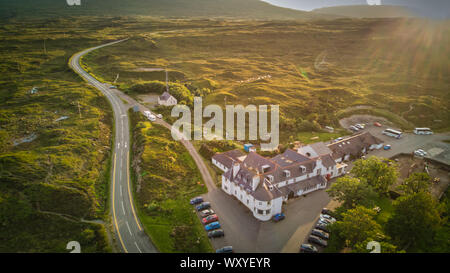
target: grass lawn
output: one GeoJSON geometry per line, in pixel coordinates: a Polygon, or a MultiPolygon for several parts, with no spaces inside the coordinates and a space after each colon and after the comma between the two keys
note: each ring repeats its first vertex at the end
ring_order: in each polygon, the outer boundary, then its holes
{"type": "Polygon", "coordinates": [[[308,144],[322,141],[324,142],[329,141],[333,139],[335,139],[341,136],[347,135],[349,134],[343,131],[339,131],[337,132],[332,133],[320,132],[305,132],[297,133],[297,139],[301,142],[305,144],[308,144]]]}
{"type": "Polygon", "coordinates": [[[140,185],[140,191],[135,194],[139,216],[147,233],[160,252],[212,252],[213,249],[201,223],[189,202],[190,198],[208,192],[193,159],[181,143],[173,140],[169,130],[159,125],[151,123],[144,118],[142,114],[130,111],[133,133],[133,159],[134,173],[133,178],[135,186],[140,185]]]}

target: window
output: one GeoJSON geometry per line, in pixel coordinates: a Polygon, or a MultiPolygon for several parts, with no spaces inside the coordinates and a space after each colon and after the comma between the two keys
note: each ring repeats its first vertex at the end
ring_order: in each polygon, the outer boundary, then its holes
{"type": "Polygon", "coordinates": [[[258,208],[257,213],[263,215],[264,211],[259,209],[258,208]]]}
{"type": "Polygon", "coordinates": [[[267,203],[267,205],[271,205],[271,201],[269,200],[267,203]]]}
{"type": "Polygon", "coordinates": [[[247,199],[247,204],[249,204],[249,199],[247,199]]]}
{"type": "Polygon", "coordinates": [[[224,189],[227,190],[228,190],[227,186],[224,186],[224,189]]]}
{"type": "Polygon", "coordinates": [[[266,214],[270,214],[271,210],[269,208],[267,211],[266,209],[266,214]]]}
{"type": "Polygon", "coordinates": [[[306,172],[306,167],[302,165],[301,164],[300,169],[302,173],[306,172]]]}
{"type": "Polygon", "coordinates": [[[320,175],[321,173],[321,168],[317,169],[317,175],[320,175]]]}

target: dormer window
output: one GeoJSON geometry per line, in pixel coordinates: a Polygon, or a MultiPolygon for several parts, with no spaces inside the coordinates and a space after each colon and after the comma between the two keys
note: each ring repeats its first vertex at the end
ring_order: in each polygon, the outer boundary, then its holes
{"type": "Polygon", "coordinates": [[[268,175],[266,178],[269,180],[267,181],[273,182],[274,179],[273,175],[268,175]]]}
{"type": "Polygon", "coordinates": [[[290,171],[288,170],[284,170],[283,172],[285,177],[290,177],[290,171]]]}
{"type": "Polygon", "coordinates": [[[262,167],[261,165],[262,173],[266,173],[270,168],[270,165],[263,165],[262,167]]]}
{"type": "Polygon", "coordinates": [[[301,173],[305,173],[306,171],[306,167],[302,165],[301,164],[300,169],[301,173]]]}

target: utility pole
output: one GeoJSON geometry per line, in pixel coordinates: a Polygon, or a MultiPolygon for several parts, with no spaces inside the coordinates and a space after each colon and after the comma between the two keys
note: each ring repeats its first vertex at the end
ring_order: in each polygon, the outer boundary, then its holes
{"type": "Polygon", "coordinates": [[[168,71],[166,68],[165,71],[166,79],[165,77],[166,87],[166,91],[169,92],[168,81],[168,71]]]}
{"type": "Polygon", "coordinates": [[[80,107],[79,101],[77,101],[79,113],[80,119],[82,118],[80,107]]]}

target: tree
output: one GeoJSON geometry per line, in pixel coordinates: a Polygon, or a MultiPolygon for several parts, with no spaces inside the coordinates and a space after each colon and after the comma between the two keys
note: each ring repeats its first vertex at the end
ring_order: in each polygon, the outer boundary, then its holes
{"type": "Polygon", "coordinates": [[[399,245],[407,249],[419,249],[426,250],[428,246],[432,244],[434,236],[441,224],[440,207],[437,201],[428,193],[420,190],[419,192],[399,197],[394,203],[394,213],[387,223],[387,231],[395,241],[399,245]]]}
{"type": "Polygon", "coordinates": [[[362,206],[357,206],[356,208],[347,210],[346,212],[342,213],[342,220],[338,221],[331,226],[334,236],[331,237],[330,242],[331,245],[335,245],[334,242],[340,242],[344,244],[339,247],[350,247],[355,252],[370,252],[366,248],[368,242],[372,241],[383,242],[385,248],[385,252],[391,252],[396,250],[395,246],[384,241],[390,238],[383,233],[381,225],[374,220],[376,213],[372,210],[362,206]]]}
{"type": "Polygon", "coordinates": [[[394,165],[388,164],[384,162],[379,158],[375,157],[371,157],[367,159],[360,159],[354,162],[354,165],[351,171],[351,173],[361,180],[367,181],[368,184],[373,187],[375,191],[381,194],[385,194],[389,191],[389,187],[397,181],[398,175],[397,169],[394,165]]]}
{"type": "Polygon", "coordinates": [[[375,198],[377,194],[367,182],[359,180],[361,179],[345,176],[337,179],[331,186],[327,191],[330,196],[336,200],[343,202],[343,206],[346,208],[352,208],[358,205],[370,205],[371,200],[375,198]]]}
{"type": "MultiPolygon", "coordinates": [[[[403,251],[398,251],[396,246],[390,243],[385,241],[379,241],[381,242],[376,241],[380,244],[380,253],[396,253],[405,252],[403,251]]],[[[357,253],[369,253],[374,250],[372,249],[367,249],[368,245],[368,244],[371,240],[369,239],[363,242],[359,243],[358,243],[352,247],[352,252],[357,253]]],[[[384,238],[387,239],[388,237],[384,238]]]]}
{"type": "Polygon", "coordinates": [[[398,188],[404,192],[406,194],[412,194],[417,193],[421,191],[429,192],[430,190],[430,183],[431,179],[429,175],[426,173],[412,173],[398,188]]]}

